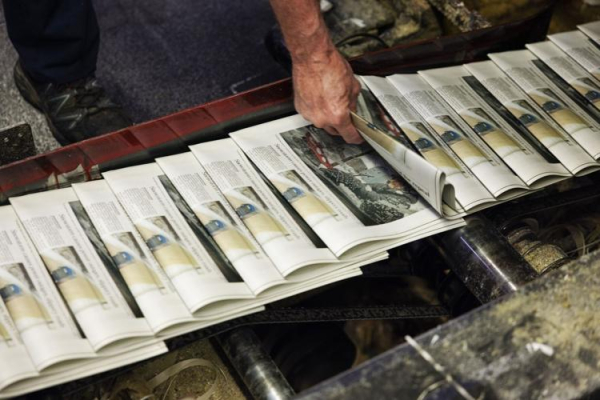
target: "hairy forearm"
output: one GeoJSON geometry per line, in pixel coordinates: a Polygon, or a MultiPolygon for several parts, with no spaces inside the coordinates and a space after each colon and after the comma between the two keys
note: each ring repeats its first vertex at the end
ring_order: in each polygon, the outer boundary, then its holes
{"type": "Polygon", "coordinates": [[[350,111],[355,110],[360,86],[354,75],[350,66],[337,50],[331,40],[320,10],[319,1],[315,0],[269,0],[276,15],[292,58],[292,71],[294,90],[294,103],[297,111],[317,127],[324,129],[332,135],[341,135],[348,143],[358,143],[363,140],[351,122],[350,111]]]}
{"type": "Polygon", "coordinates": [[[298,64],[310,63],[312,64],[324,62],[324,58],[330,57],[336,50],[329,36],[327,28],[323,20],[320,10],[319,2],[316,0],[269,0],[278,20],[284,36],[286,43],[291,55],[293,63],[298,64]]]}

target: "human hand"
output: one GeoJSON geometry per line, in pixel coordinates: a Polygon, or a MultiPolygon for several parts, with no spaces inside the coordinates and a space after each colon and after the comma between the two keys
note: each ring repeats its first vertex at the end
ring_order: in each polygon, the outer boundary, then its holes
{"type": "Polygon", "coordinates": [[[293,78],[296,110],[317,127],[326,130],[329,134],[341,136],[348,143],[356,144],[363,142],[362,138],[352,123],[349,111],[356,111],[357,98],[360,92],[360,85],[347,62],[334,47],[321,54],[313,54],[308,60],[293,63],[293,78]]]}

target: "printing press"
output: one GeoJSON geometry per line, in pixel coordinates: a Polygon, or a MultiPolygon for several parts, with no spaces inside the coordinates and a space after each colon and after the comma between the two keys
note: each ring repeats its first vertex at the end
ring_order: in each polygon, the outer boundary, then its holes
{"type": "MultiPolygon", "coordinates": [[[[600,255],[600,176],[596,173],[565,181],[526,196],[465,217],[466,226],[390,250],[390,258],[361,268],[363,275],[269,304],[264,311],[205,328],[167,341],[170,352],[182,352],[198,343],[209,341],[219,358],[222,371],[212,372],[215,381],[228,378],[246,398],[268,399],[307,398],[493,399],[498,398],[595,398],[600,391],[600,324],[598,320],[600,255]]],[[[291,80],[287,79],[151,121],[0,167],[0,199],[66,187],[74,183],[99,179],[104,172],[150,162],[155,158],[184,152],[188,145],[224,138],[227,133],[294,114],[291,80]]],[[[544,40],[552,13],[552,5],[526,19],[486,28],[476,21],[464,32],[371,52],[351,60],[356,74],[384,76],[484,60],[489,53],[523,49],[526,44],[544,40]]],[[[31,398],[141,398],[144,390],[122,378],[156,360],[149,360],[31,394],[31,398]]],[[[208,396],[228,398],[208,383],[208,396]]]]}

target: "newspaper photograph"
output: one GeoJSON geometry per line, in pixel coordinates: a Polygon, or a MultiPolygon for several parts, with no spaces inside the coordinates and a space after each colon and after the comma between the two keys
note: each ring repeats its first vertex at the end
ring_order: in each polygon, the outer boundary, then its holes
{"type": "Polygon", "coordinates": [[[11,206],[0,207],[0,218],[3,222],[0,232],[0,296],[26,347],[36,368],[40,371],[60,362],[95,356],[95,352],[87,341],[82,336],[81,332],[48,274],[34,247],[19,221],[11,206]]]}
{"type": "Polygon", "coordinates": [[[392,242],[408,241],[415,235],[431,230],[444,229],[445,225],[455,223],[443,220],[368,144],[351,145],[314,127],[300,116],[296,115],[242,130],[231,134],[232,138],[250,158],[261,172],[300,214],[335,255],[348,257],[370,251],[380,251],[390,246],[392,242]],[[309,202],[297,205],[298,197],[308,192],[319,202],[308,198],[309,202]],[[359,245],[363,249],[352,254],[352,249],[359,245]]]}
{"type": "Polygon", "coordinates": [[[42,259],[54,282],[89,342],[96,351],[114,342],[129,339],[149,337],[153,333],[137,308],[133,299],[128,299],[130,294],[109,270],[115,266],[98,254],[98,244],[94,245],[91,241],[97,241],[93,227],[86,217],[73,189],[67,188],[17,197],[11,199],[11,203],[42,259]]]}
{"type": "Polygon", "coordinates": [[[439,136],[469,168],[490,193],[498,199],[503,200],[517,196],[528,188],[525,183],[511,171],[495,153],[489,149],[483,140],[471,130],[432,87],[422,78],[417,75],[392,75],[387,78],[398,91],[408,100],[439,136]]]}
{"type": "MultiPolygon", "coordinates": [[[[315,244],[302,226],[290,215],[280,199],[269,185],[263,179],[233,140],[227,139],[219,141],[191,146],[192,152],[240,220],[283,276],[306,274],[302,269],[309,266],[323,264],[337,264],[338,260],[327,248],[319,247],[315,244]]],[[[314,202],[295,202],[293,192],[298,196],[299,190],[287,191],[287,197],[298,205],[304,205],[304,210],[313,213],[313,223],[321,218],[318,214],[325,209],[326,219],[330,210],[318,206],[318,200],[314,202]]],[[[287,183],[280,177],[279,181],[272,182],[274,186],[284,190],[287,183]]]]}
{"type": "Polygon", "coordinates": [[[346,144],[341,137],[335,137],[313,126],[308,126],[280,134],[288,145],[311,169],[365,226],[369,226],[389,223],[413,214],[425,208],[414,189],[404,183],[399,175],[367,144],[350,146],[346,144]]]}
{"type": "Polygon", "coordinates": [[[221,302],[238,299],[254,299],[254,294],[246,283],[227,280],[209,251],[194,232],[178,208],[165,185],[164,173],[157,164],[152,163],[104,173],[104,178],[157,261],[171,281],[189,310],[197,317],[206,317],[220,307],[232,312],[239,307],[243,307],[241,303],[231,302],[219,304],[221,302]]]}
{"type": "Polygon", "coordinates": [[[496,200],[464,163],[416,111],[403,95],[399,93],[387,79],[373,76],[361,78],[390,114],[424,159],[445,173],[446,182],[454,187],[455,198],[459,205],[458,210],[462,209],[466,211],[476,210],[478,207],[495,202],[496,200]]]}
{"type": "Polygon", "coordinates": [[[470,63],[465,66],[469,71],[489,92],[493,94],[508,111],[547,149],[573,174],[579,175],[588,173],[596,170],[598,166],[594,159],[580,146],[551,118],[515,83],[492,61],[470,63]]]}
{"type": "Polygon", "coordinates": [[[489,92],[475,82],[475,78],[462,66],[450,67],[423,71],[419,73],[446,101],[470,127],[511,169],[520,178],[530,187],[534,189],[546,186],[571,175],[560,163],[549,163],[531,146],[491,107],[487,103],[486,97],[490,97],[489,92]]]}
{"type": "Polygon", "coordinates": [[[256,267],[272,268],[269,260],[253,237],[214,185],[209,179],[205,171],[190,152],[157,159],[159,165],[175,186],[205,228],[226,256],[241,274],[246,270],[256,267]]]}
{"type": "Polygon", "coordinates": [[[545,66],[535,55],[528,50],[489,54],[490,59],[495,63],[540,107],[589,154],[596,160],[600,157],[600,129],[596,128],[592,119],[573,101],[556,86],[542,71],[545,66]]]}
{"type": "Polygon", "coordinates": [[[229,283],[240,283],[244,282],[242,278],[225,254],[218,246],[212,237],[208,233],[198,218],[174,185],[166,175],[160,175],[158,179],[181,214],[199,241],[215,263],[219,271],[229,283]]]}
{"type": "Polygon", "coordinates": [[[270,241],[279,239],[288,240],[293,240],[290,232],[276,220],[266,204],[262,200],[252,186],[244,186],[235,188],[227,194],[225,196],[238,215],[253,234],[262,246],[267,246],[270,241]]]}
{"type": "Polygon", "coordinates": [[[87,212],[108,252],[134,297],[148,323],[155,333],[159,332],[176,324],[192,322],[194,318],[176,291],[170,279],[154,258],[150,250],[139,234],[105,181],[99,180],[73,185],[73,188],[87,212]]]}

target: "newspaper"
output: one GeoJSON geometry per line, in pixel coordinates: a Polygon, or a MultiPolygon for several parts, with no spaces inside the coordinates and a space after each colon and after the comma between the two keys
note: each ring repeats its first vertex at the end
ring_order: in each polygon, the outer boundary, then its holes
{"type": "Polygon", "coordinates": [[[82,333],[96,351],[119,340],[122,346],[127,340],[152,336],[152,331],[143,317],[134,299],[111,260],[95,229],[73,190],[66,188],[12,198],[11,203],[46,267],[81,329],[82,333]]]}
{"type": "Polygon", "coordinates": [[[580,108],[587,112],[592,119],[588,121],[593,125],[600,122],[600,82],[573,59],[555,44],[551,42],[541,42],[526,46],[533,53],[557,75],[562,79],[552,79],[554,76],[549,76],[564,92],[571,95],[573,101],[575,101],[580,108]]]}
{"type": "MultiPolygon", "coordinates": [[[[304,273],[289,272],[285,285],[275,285],[254,295],[239,276],[234,280],[235,271],[224,271],[218,261],[219,253],[213,251],[203,235],[195,230],[188,236],[182,226],[192,226],[193,222],[185,208],[186,203],[156,163],[121,171],[135,182],[130,188],[146,187],[150,196],[161,200],[157,204],[141,202],[130,216],[122,206],[139,194],[128,193],[120,203],[118,188],[124,177],[113,173],[105,174],[117,189],[116,195],[106,180],[77,184],[70,188],[11,199],[18,214],[9,206],[0,208],[0,304],[0,357],[15,357],[19,361],[9,369],[0,364],[0,398],[18,395],[128,364],[166,351],[164,344],[154,339],[150,327],[158,338],[169,338],[262,310],[262,305],[361,274],[360,266],[386,258],[387,254],[381,252],[347,262],[340,261],[325,247],[316,248],[323,256],[304,273]],[[199,253],[190,238],[195,238],[214,262],[212,269],[221,271],[222,279],[210,279],[204,283],[228,289],[223,283],[243,285],[249,296],[240,298],[239,291],[227,294],[223,303],[232,306],[211,308],[210,303],[194,314],[179,294],[177,284],[156,258],[136,221],[151,214],[152,206],[169,219],[173,231],[194,257],[199,253]],[[85,285],[65,287],[65,278],[51,281],[69,260],[70,279],[85,278],[85,285]],[[56,251],[64,258],[59,268],[48,260],[56,251]],[[140,322],[147,328],[142,336],[134,331],[140,322]],[[148,184],[148,179],[163,186],[164,192],[148,184]],[[96,326],[85,315],[95,312],[96,326]],[[93,310],[100,297],[101,310],[93,310]],[[24,229],[31,229],[32,242],[24,229]],[[113,320],[108,320],[107,310],[112,312],[113,320]],[[61,296],[66,299],[68,307],[63,304],[61,296]],[[137,336],[149,338],[134,341],[137,336]],[[88,303],[76,302],[84,298],[88,303]],[[179,218],[186,219],[181,226],[179,218]]],[[[218,215],[205,199],[219,200],[232,219],[238,218],[205,173],[197,175],[202,181],[183,177],[192,171],[203,172],[202,167],[191,153],[159,160],[166,169],[172,168],[179,173],[172,175],[187,195],[193,194],[199,200],[197,210],[214,214],[195,213],[204,228],[214,227],[204,217],[218,215]]],[[[246,233],[248,240],[279,279],[284,279],[251,235],[246,233]]],[[[249,279],[259,282],[272,274],[254,270],[262,277],[249,279]]],[[[215,292],[206,285],[193,293],[215,292]]],[[[240,232],[245,229],[238,219],[240,232]]],[[[159,259],[174,261],[167,256],[159,259]]]]}
{"type": "Polygon", "coordinates": [[[500,68],[491,61],[486,61],[464,65],[493,96],[516,118],[526,127],[529,132],[573,174],[578,175],[589,173],[597,169],[598,165],[592,157],[576,143],[572,139],[566,131],[556,122],[535,102],[508,77],[500,68]]]}
{"type": "Polygon", "coordinates": [[[443,171],[446,175],[446,181],[454,187],[455,196],[462,210],[471,212],[496,201],[495,197],[487,190],[465,164],[417,112],[403,95],[399,93],[387,79],[379,77],[368,76],[362,78],[369,88],[388,111],[404,133],[414,145],[425,160],[443,171]]]}
{"type": "Polygon", "coordinates": [[[83,358],[95,357],[96,353],[89,343],[81,334],[77,325],[73,320],[45,267],[11,206],[0,207],[0,219],[3,223],[0,227],[0,296],[37,370],[41,371],[57,363],[83,358]]]}
{"type": "Polygon", "coordinates": [[[377,149],[379,153],[438,213],[442,214],[444,203],[453,209],[457,209],[453,186],[446,183],[445,172],[420,156],[413,145],[379,103],[364,81],[360,79],[362,88],[357,101],[357,112],[352,114],[354,124],[363,137],[373,148],[377,149]]]}
{"type": "Polygon", "coordinates": [[[193,322],[194,318],[179,295],[165,272],[154,258],[150,250],[130,220],[114,194],[110,189],[106,181],[100,180],[72,185],[75,192],[88,214],[108,252],[114,261],[152,330],[157,333],[174,325],[193,322]]]}
{"type": "MultiPolygon", "coordinates": [[[[554,81],[548,77],[551,70],[529,50],[522,50],[509,52],[490,54],[489,57],[540,107],[594,159],[600,158],[600,131],[580,107],[564,93],[560,89],[554,81]]],[[[585,157],[588,162],[589,157],[585,157]]]]}
{"type": "MultiPolygon", "coordinates": [[[[600,50],[596,44],[582,33],[578,31],[573,31],[550,35],[549,39],[565,53],[569,59],[570,58],[580,65],[579,69],[573,65],[573,61],[567,62],[567,68],[562,68],[562,72],[556,70],[557,65],[553,69],[561,76],[576,90],[587,99],[588,103],[592,104],[596,110],[600,109],[600,65],[600,50]]],[[[565,58],[560,56],[559,60],[564,61],[558,65],[565,63],[565,58]]],[[[553,66],[547,60],[543,60],[551,67],[553,66]]],[[[543,55],[537,54],[537,56],[543,59],[543,55]]],[[[599,118],[597,114],[595,117],[597,123],[599,118]]]]}
{"type": "Polygon", "coordinates": [[[471,128],[506,164],[516,175],[532,189],[540,188],[556,182],[572,175],[553,157],[544,158],[545,149],[536,141],[528,142],[500,116],[488,102],[494,102],[491,94],[462,66],[450,67],[423,71],[419,73],[445,100],[471,128]]]}
{"type": "Polygon", "coordinates": [[[504,200],[516,197],[527,190],[527,185],[507,167],[501,159],[488,147],[480,136],[476,135],[466,123],[448,106],[437,92],[418,75],[393,75],[387,78],[393,85],[413,106],[439,136],[469,168],[490,193],[499,200],[504,200]]]}
{"type": "Polygon", "coordinates": [[[600,46],[600,21],[591,22],[577,26],[579,30],[589,37],[596,45],[600,46]]]}
{"type": "MultiPolygon", "coordinates": [[[[285,241],[274,239],[268,240],[264,248],[256,239],[246,224],[256,232],[256,221],[241,218],[193,153],[189,152],[157,159],[158,164],[172,182],[190,208],[243,278],[252,281],[277,269],[286,279],[287,284],[273,287],[258,294],[253,304],[264,304],[344,279],[362,274],[359,267],[377,260],[387,258],[387,254],[383,253],[345,262],[337,259],[322,243],[316,243],[308,238],[309,234],[303,240],[285,241]]],[[[256,178],[256,193],[269,189],[260,185],[260,179],[256,178]]],[[[301,236],[303,231],[299,226],[295,226],[295,232],[301,236]]],[[[270,209],[274,207],[267,194],[265,204],[269,203],[270,209]]],[[[289,215],[290,210],[282,209],[282,215],[289,215]]],[[[198,154],[202,153],[202,145],[198,145],[198,154]]],[[[289,223],[299,225],[297,220],[290,220],[289,223]]],[[[252,167],[249,166],[245,173],[250,173],[252,167]]],[[[220,153],[228,153],[221,148],[220,153]]]]}
{"type": "Polygon", "coordinates": [[[241,304],[230,301],[237,299],[252,299],[262,290],[285,282],[281,275],[271,274],[258,281],[245,282],[240,275],[211,242],[201,226],[192,231],[195,216],[182,214],[181,209],[186,206],[171,182],[157,164],[153,163],[103,173],[105,179],[137,229],[190,311],[196,316],[209,318],[220,313],[238,311],[241,304]]]}
{"type": "MultiPolygon", "coordinates": [[[[451,221],[441,218],[368,144],[356,145],[346,144],[342,138],[329,135],[324,131],[316,128],[300,116],[296,115],[231,133],[232,137],[241,149],[236,151],[241,158],[244,152],[272,185],[337,257],[351,257],[369,252],[379,251],[429,235],[463,225],[463,220],[451,221]]],[[[231,144],[220,148],[234,148],[231,144]]]]}

